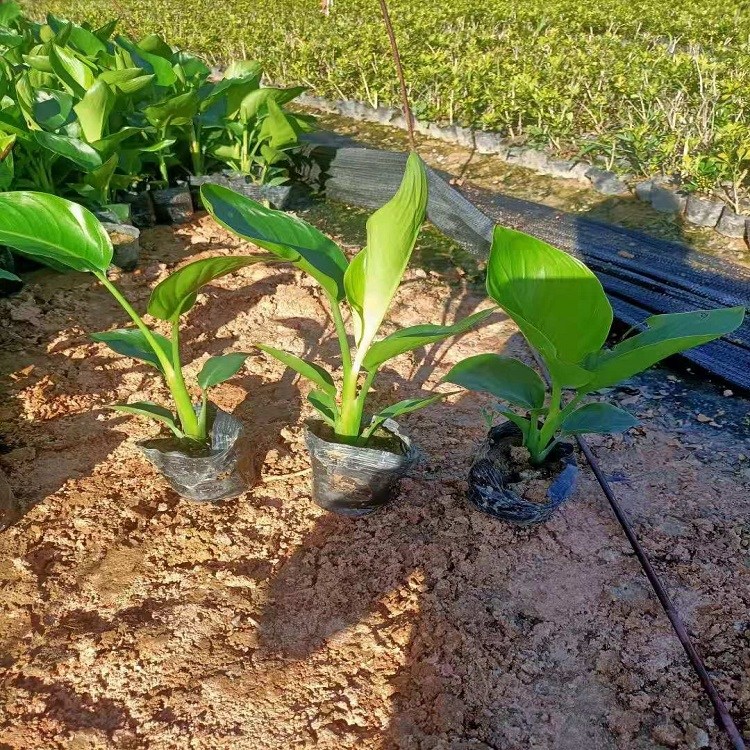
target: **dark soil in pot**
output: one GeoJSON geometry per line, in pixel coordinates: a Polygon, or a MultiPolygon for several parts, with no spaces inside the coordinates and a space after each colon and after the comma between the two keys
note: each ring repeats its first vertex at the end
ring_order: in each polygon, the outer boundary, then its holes
{"type": "Polygon", "coordinates": [[[522,433],[514,423],[507,422],[491,429],[476,454],[469,473],[468,482],[468,499],[481,510],[503,520],[519,525],[531,525],[545,521],[573,494],[579,470],[573,446],[566,443],[557,444],[544,462],[539,467],[530,463],[528,451],[522,447],[522,433]]]}
{"type": "Polygon", "coordinates": [[[247,437],[242,422],[232,415],[216,408],[210,433],[211,443],[210,448],[204,448],[187,441],[168,436],[139,442],[138,446],[144,454],[165,476],[174,490],[182,497],[201,502],[214,502],[244,494],[257,480],[257,470],[250,454],[247,437]]]}
{"type": "Polygon", "coordinates": [[[306,423],[305,440],[312,463],[312,499],[319,505],[327,510],[343,515],[362,516],[372,513],[388,503],[399,480],[407,473],[418,457],[418,453],[408,437],[401,433],[398,424],[391,420],[387,420],[380,431],[373,436],[367,447],[348,446],[334,441],[333,431],[325,424],[316,420],[311,420],[306,423]]]}
{"type": "Polygon", "coordinates": [[[188,222],[192,218],[194,211],[190,189],[185,186],[152,191],[152,196],[157,222],[178,225],[188,222]]]}

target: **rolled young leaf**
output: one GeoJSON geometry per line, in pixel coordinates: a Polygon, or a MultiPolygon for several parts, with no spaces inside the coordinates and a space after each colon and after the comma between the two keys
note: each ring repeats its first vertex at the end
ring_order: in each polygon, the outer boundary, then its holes
{"type": "Polygon", "coordinates": [[[147,309],[148,313],[160,320],[174,320],[189,310],[195,303],[199,289],[211,281],[250,265],[261,262],[268,262],[274,258],[259,256],[223,256],[198,260],[181,268],[159,283],[152,292],[147,309]]]}
{"type": "Polygon", "coordinates": [[[739,306],[712,310],[651,316],[645,321],[648,329],[623,341],[610,350],[605,350],[591,356],[585,365],[594,373],[592,381],[586,386],[589,391],[616,384],[644,370],[668,356],[708,342],[732,332],[742,324],[746,308],[739,306]]]}
{"type": "Polygon", "coordinates": [[[532,368],[516,359],[494,354],[483,354],[469,357],[454,365],[443,380],[461,386],[470,390],[487,392],[506,402],[529,409],[543,408],[546,388],[542,379],[532,368]]]}
{"type": "Polygon", "coordinates": [[[357,344],[366,350],[375,337],[394,295],[400,284],[424,220],[427,202],[427,180],[424,164],[416,153],[411,153],[408,159],[402,183],[392,199],[370,216],[367,222],[367,245],[355,256],[345,274],[346,295],[354,313],[357,344]]]}
{"type": "Polygon", "coordinates": [[[568,435],[598,433],[605,434],[622,432],[638,424],[638,420],[626,411],[607,403],[591,403],[583,406],[569,414],[561,425],[561,434],[568,435]]]}
{"type": "MultiPolygon", "coordinates": [[[[94,341],[104,343],[116,353],[143,361],[154,366],[163,373],[164,371],[158,356],[142,332],[137,329],[117,329],[117,330],[95,333],[90,336],[94,341]]],[[[151,335],[160,347],[164,355],[169,359],[172,355],[172,344],[166,337],[152,330],[151,335]]]]}
{"type": "Polygon", "coordinates": [[[597,277],[580,261],[542,241],[521,232],[497,226],[494,231],[491,251],[487,269],[487,292],[517,324],[531,345],[541,353],[554,379],[565,381],[562,385],[581,385],[589,376],[578,365],[588,354],[598,351],[606,340],[613,320],[612,308],[597,277]]]}
{"type": "Polygon", "coordinates": [[[331,297],[339,301],[344,298],[344,273],[348,265],[347,259],[340,248],[329,238],[314,227],[298,218],[268,208],[223,186],[209,184],[201,186],[201,197],[205,207],[218,223],[239,236],[276,255],[281,259],[292,263],[315,278],[331,297]]]}
{"type": "Polygon", "coordinates": [[[0,194],[0,242],[39,262],[62,266],[75,270],[104,274],[111,263],[113,251],[110,238],[94,215],[82,206],[50,194],[20,191],[0,194]]]}
{"type": "Polygon", "coordinates": [[[362,365],[368,372],[376,369],[385,362],[403,353],[465,332],[473,328],[495,312],[496,308],[486,310],[475,313],[452,325],[447,326],[433,325],[419,325],[401,329],[374,343],[370,346],[364,359],[362,365]]]}
{"type": "Polygon", "coordinates": [[[334,382],[330,374],[317,364],[309,362],[303,359],[291,354],[267,345],[260,344],[256,344],[257,348],[272,356],[304,377],[310,380],[318,386],[322,392],[331,397],[335,398],[336,390],[334,382]]]}
{"type": "Polygon", "coordinates": [[[197,381],[200,388],[204,391],[229,379],[239,372],[244,365],[249,353],[236,352],[212,357],[206,361],[197,377],[197,381]]]}

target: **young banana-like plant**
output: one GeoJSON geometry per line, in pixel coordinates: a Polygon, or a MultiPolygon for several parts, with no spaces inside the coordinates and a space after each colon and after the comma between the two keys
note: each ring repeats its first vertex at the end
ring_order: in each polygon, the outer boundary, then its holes
{"type": "Polygon", "coordinates": [[[160,373],[172,396],[176,414],[170,409],[149,402],[115,405],[114,409],[151,418],[167,426],[177,438],[186,438],[206,445],[209,441],[208,393],[211,388],[235,375],[243,366],[248,353],[231,353],[209,358],[196,378],[202,396],[200,407],[194,407],[184,377],[180,354],[180,320],[195,304],[198,292],[205,284],[254,263],[274,260],[273,256],[227,256],[207,258],[189,263],[159,283],[152,292],[146,311],[154,318],[169,323],[170,337],[151,329],[107,276],[113,252],[109,236],[94,215],[79,205],[53,195],[23,191],[0,193],[0,241],[20,254],[51,266],[58,270],[72,270],[92,273],[114,297],[134,323],[135,328],[126,328],[92,334],[93,340],[107,344],[115,352],[153,365],[160,373]]]}
{"type": "Polygon", "coordinates": [[[201,188],[203,203],[218,223],[236,234],[310,274],[320,285],[328,300],[340,347],[343,371],[340,387],[323,367],[265,344],[258,347],[311,381],[316,386],[308,398],[341,443],[364,445],[386,419],[412,412],[436,402],[449,394],[437,393],[426,397],[406,399],[381,410],[369,419],[365,418],[367,398],[378,371],[389,360],[401,354],[467,331],[485,319],[493,310],[478,312],[452,325],[419,325],[401,329],[379,340],[377,335],[403,277],[425,216],[427,201],[427,181],[424,163],[413,152],[409,157],[401,186],[392,199],[370,217],[367,223],[367,244],[350,262],[336,244],[313,226],[296,217],[269,209],[250,199],[221,186],[206,185],[201,188]],[[348,307],[354,330],[354,347],[346,329],[344,313],[348,307]]]}
{"type": "Polygon", "coordinates": [[[641,332],[625,339],[610,349],[605,347],[613,319],[613,310],[599,280],[586,265],[566,253],[524,233],[496,226],[487,271],[487,292],[517,325],[531,348],[537,352],[549,372],[551,385],[547,386],[537,372],[519,360],[493,353],[475,355],[456,364],[443,380],[472,390],[488,392],[514,409],[499,408],[498,412],[518,426],[534,463],[541,463],[560,439],[572,435],[621,432],[637,424],[637,420],[626,411],[605,402],[582,403],[587,394],[616,385],[665,358],[732,332],[743,323],[744,306],[650,316],[641,332]],[[564,400],[564,391],[571,391],[570,397],[564,400]]]}

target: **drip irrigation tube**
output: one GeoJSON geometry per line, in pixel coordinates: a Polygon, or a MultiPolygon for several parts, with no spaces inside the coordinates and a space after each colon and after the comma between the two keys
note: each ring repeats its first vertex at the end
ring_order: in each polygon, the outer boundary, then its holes
{"type": "MultiPolygon", "coordinates": [[[[702,658],[693,644],[685,624],[673,603],[664,585],[656,571],[609,483],[601,470],[598,462],[585,439],[580,435],[575,437],[579,446],[640,564],[689,660],[691,666],[697,675],[704,690],[714,708],[721,726],[731,741],[733,750],[747,750],[746,744],[724,701],[713,682],[702,658]]],[[[546,382],[550,386],[550,377],[544,362],[534,350],[530,350],[546,382]]]]}
{"type": "Polygon", "coordinates": [[[654,568],[646,552],[640,543],[632,526],[628,520],[589,446],[581,436],[577,436],[577,441],[611,507],[614,514],[637,557],[643,570],[670,622],[688,658],[717,714],[721,726],[730,739],[734,750],[747,750],[746,744],[715,685],[700,655],[693,644],[685,625],[654,568]]]}

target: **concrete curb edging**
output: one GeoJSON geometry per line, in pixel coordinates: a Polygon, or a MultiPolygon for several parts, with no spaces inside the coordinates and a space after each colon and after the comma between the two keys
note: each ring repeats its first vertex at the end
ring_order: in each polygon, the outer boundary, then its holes
{"type": "MultiPolygon", "coordinates": [[[[543,151],[515,145],[499,133],[477,130],[456,125],[444,126],[415,120],[415,130],[422,135],[474,150],[480,154],[492,154],[506,162],[544,175],[588,183],[591,188],[606,196],[624,196],[633,194],[640,200],[651,204],[655,210],[664,213],[682,215],[685,221],[696,226],[714,229],[725,237],[745,239],[750,245],[750,215],[738,214],[722,200],[712,197],[684,193],[666,177],[660,176],[637,182],[633,176],[624,176],[580,160],[556,160],[543,151]]],[[[303,106],[365,122],[370,122],[406,130],[406,119],[399,110],[387,107],[375,107],[353,100],[332,100],[304,93],[295,100],[303,106]]]]}

